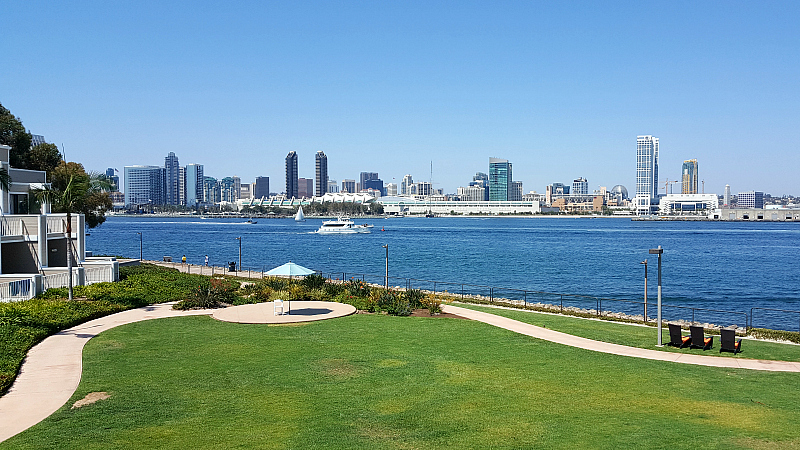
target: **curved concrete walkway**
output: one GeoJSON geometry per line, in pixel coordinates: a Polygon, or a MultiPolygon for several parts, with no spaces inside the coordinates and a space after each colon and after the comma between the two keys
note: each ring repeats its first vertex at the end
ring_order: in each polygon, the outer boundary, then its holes
{"type": "Polygon", "coordinates": [[[274,315],[274,302],[268,302],[230,307],[216,310],[212,314],[213,318],[223,321],[247,324],[282,324],[315,321],[351,315],[357,311],[352,305],[333,302],[311,301],[293,301],[283,303],[287,309],[287,314],[274,315]]]}
{"type": "Polygon", "coordinates": [[[193,315],[210,315],[214,310],[177,311],[172,309],[173,302],[125,311],[93,320],[60,332],[47,338],[35,346],[28,352],[19,373],[10,390],[0,398],[0,442],[5,440],[27,429],[41,421],[56,411],[68,401],[78,387],[82,372],[82,350],[87,341],[102,332],[120,325],[151,319],[193,315]]]}
{"type": "Polygon", "coordinates": [[[746,359],[742,358],[710,356],[670,352],[638,348],[603,342],[575,336],[492,314],[451,305],[442,305],[443,311],[512,331],[539,339],[583,349],[612,354],[647,359],[724,368],[740,368],[756,370],[788,372],[800,372],[800,362],[746,359]]]}

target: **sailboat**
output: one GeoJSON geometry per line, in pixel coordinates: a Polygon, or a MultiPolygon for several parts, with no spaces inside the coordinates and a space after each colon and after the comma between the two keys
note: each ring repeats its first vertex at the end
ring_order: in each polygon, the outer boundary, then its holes
{"type": "Polygon", "coordinates": [[[295,221],[300,222],[305,221],[305,217],[302,210],[302,206],[300,206],[299,205],[298,210],[295,216],[295,221]]]}

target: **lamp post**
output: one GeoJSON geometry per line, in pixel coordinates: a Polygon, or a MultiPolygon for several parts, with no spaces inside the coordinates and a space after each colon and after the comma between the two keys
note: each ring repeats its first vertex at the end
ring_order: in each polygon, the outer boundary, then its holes
{"type": "Polygon", "coordinates": [[[389,265],[388,258],[388,244],[381,246],[386,249],[385,266],[385,287],[388,291],[388,263],[389,265]]]}
{"type": "Polygon", "coordinates": [[[239,241],[239,272],[241,272],[242,256],[242,238],[240,237],[235,238],[239,241]]]}
{"type": "Polygon", "coordinates": [[[657,327],[658,333],[657,346],[662,347],[662,305],[661,301],[662,297],[662,281],[661,272],[662,264],[661,257],[663,253],[663,249],[660,245],[657,249],[650,249],[649,254],[658,254],[658,275],[657,306],[658,310],[657,315],[657,327]]]}
{"type": "Polygon", "coordinates": [[[647,266],[649,261],[645,260],[639,263],[644,265],[644,320],[646,324],[648,317],[647,306],[648,296],[648,273],[647,266]]]}
{"type": "Polygon", "coordinates": [[[144,260],[143,259],[143,237],[142,232],[137,232],[136,235],[137,233],[140,237],[140,261],[144,260]]]}

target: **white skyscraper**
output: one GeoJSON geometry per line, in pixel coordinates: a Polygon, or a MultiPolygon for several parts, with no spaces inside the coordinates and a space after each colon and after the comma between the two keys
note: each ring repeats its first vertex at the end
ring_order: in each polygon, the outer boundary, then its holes
{"type": "Polygon", "coordinates": [[[725,186],[724,201],[724,206],[730,206],[731,194],[730,187],[731,186],[726,184],[725,186]]]}
{"type": "Polygon", "coordinates": [[[635,200],[637,215],[643,215],[657,213],[659,197],[658,190],[659,138],[648,135],[637,136],[637,161],[636,194],[635,200]]]}
{"type": "Polygon", "coordinates": [[[413,180],[411,175],[410,174],[406,174],[403,178],[400,188],[400,194],[405,195],[410,195],[411,193],[411,186],[413,186],[413,180]]]}

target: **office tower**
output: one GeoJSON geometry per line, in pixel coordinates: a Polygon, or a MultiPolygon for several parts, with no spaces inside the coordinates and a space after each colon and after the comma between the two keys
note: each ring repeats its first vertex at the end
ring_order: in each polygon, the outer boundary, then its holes
{"type": "Polygon", "coordinates": [[[588,181],[584,178],[580,177],[580,178],[574,180],[572,187],[572,196],[588,196],[589,192],[588,191],[588,181]]]}
{"type": "Polygon", "coordinates": [[[387,183],[385,189],[386,187],[386,195],[389,196],[396,196],[398,193],[398,185],[395,183],[387,183]]]}
{"type": "Polygon", "coordinates": [[[165,198],[165,203],[171,205],[180,205],[180,189],[182,185],[180,182],[180,169],[179,160],[174,152],[169,152],[165,159],[165,183],[166,187],[165,198]]]}
{"type": "Polygon", "coordinates": [[[155,205],[161,205],[165,204],[165,170],[163,167],[138,165],[124,167],[125,199],[125,204],[134,206],[146,204],[155,205]]]}
{"type": "Polygon", "coordinates": [[[233,189],[233,193],[235,198],[237,199],[241,198],[241,181],[240,177],[236,176],[232,176],[234,182],[233,189]]]}
{"type": "Polygon", "coordinates": [[[658,209],[658,172],[659,150],[659,138],[648,135],[637,136],[637,165],[636,188],[636,206],[637,214],[642,215],[656,213],[658,209]]]}
{"type": "Polygon", "coordinates": [[[469,184],[470,187],[478,187],[484,189],[483,201],[489,201],[489,179],[487,173],[478,172],[473,176],[473,180],[469,184]]]}
{"type": "Polygon", "coordinates": [[[371,189],[380,192],[381,195],[385,195],[385,189],[383,181],[379,178],[374,178],[368,179],[361,183],[360,188],[359,186],[359,191],[371,189]]]}
{"type": "Polygon", "coordinates": [[[322,151],[318,151],[315,156],[316,180],[316,196],[320,197],[327,193],[328,181],[327,157],[322,151]]]}
{"type": "Polygon", "coordinates": [[[338,193],[339,191],[339,187],[336,180],[334,180],[328,179],[327,186],[327,192],[325,193],[338,193]]]}
{"type": "Polygon", "coordinates": [[[285,194],[287,198],[299,198],[298,185],[298,157],[295,151],[290,151],[286,158],[286,189],[285,194]]]}
{"type": "Polygon", "coordinates": [[[42,144],[46,143],[45,137],[42,135],[31,134],[31,147],[42,144]]]}
{"type": "Polygon", "coordinates": [[[460,201],[485,201],[485,188],[480,186],[470,186],[466,187],[457,187],[457,194],[460,201]]]}
{"type": "Polygon", "coordinates": [[[185,203],[188,206],[193,207],[204,201],[204,167],[200,164],[188,164],[185,168],[185,183],[186,187],[185,190],[186,194],[185,203]]]}
{"type": "Polygon", "coordinates": [[[731,186],[726,184],[725,186],[724,195],[724,205],[726,206],[730,206],[731,194],[730,187],[731,186]]]}
{"type": "Polygon", "coordinates": [[[236,189],[236,182],[234,177],[225,177],[219,181],[220,195],[221,197],[220,201],[231,202],[235,202],[238,198],[238,192],[236,189]]]}
{"type": "Polygon", "coordinates": [[[523,183],[519,181],[512,181],[511,186],[511,194],[508,200],[517,201],[522,201],[523,191],[523,183]]]}
{"type": "Polygon", "coordinates": [[[415,195],[425,196],[429,196],[433,194],[431,182],[416,182],[413,191],[415,195]]]}
{"type": "Polygon", "coordinates": [[[108,168],[105,173],[106,178],[108,179],[113,186],[111,191],[118,191],[120,186],[119,181],[119,176],[116,175],[117,170],[113,168],[108,168]]]}
{"type": "Polygon", "coordinates": [[[314,196],[314,179],[298,178],[298,194],[297,198],[309,198],[314,196]]]}
{"type": "Polygon", "coordinates": [[[246,184],[241,184],[239,190],[239,199],[250,199],[251,197],[251,185],[248,183],[244,183],[246,184]]]}
{"type": "Polygon", "coordinates": [[[356,184],[355,180],[347,179],[346,179],[342,181],[342,192],[345,193],[355,193],[356,191],[356,184]]]}
{"type": "Polygon", "coordinates": [[[269,185],[269,177],[257,177],[255,181],[255,187],[253,190],[253,198],[261,199],[262,198],[267,198],[270,196],[269,185]]]}
{"type": "Polygon", "coordinates": [[[222,199],[222,192],[220,192],[220,187],[219,182],[216,178],[212,177],[203,177],[203,202],[208,203],[219,203],[222,199]]]}
{"type": "Polygon", "coordinates": [[[365,183],[370,180],[376,180],[380,177],[378,177],[378,173],[368,172],[361,172],[360,175],[360,189],[367,189],[367,187],[365,187],[365,183]]]}
{"type": "Polygon", "coordinates": [[[737,207],[742,208],[747,208],[764,209],[764,201],[763,199],[764,193],[759,191],[749,191],[747,192],[742,192],[738,193],[737,200],[737,207]]]}
{"type": "Polygon", "coordinates": [[[509,200],[511,196],[512,168],[512,164],[507,160],[495,158],[489,158],[489,201],[505,201],[509,200]]]}
{"type": "Polygon", "coordinates": [[[698,194],[698,165],[696,159],[692,159],[690,160],[684,160],[682,168],[682,194],[698,194]]]}
{"type": "Polygon", "coordinates": [[[400,194],[403,195],[410,195],[411,186],[414,184],[412,176],[410,174],[406,174],[403,178],[401,183],[400,190],[400,194]]]}

